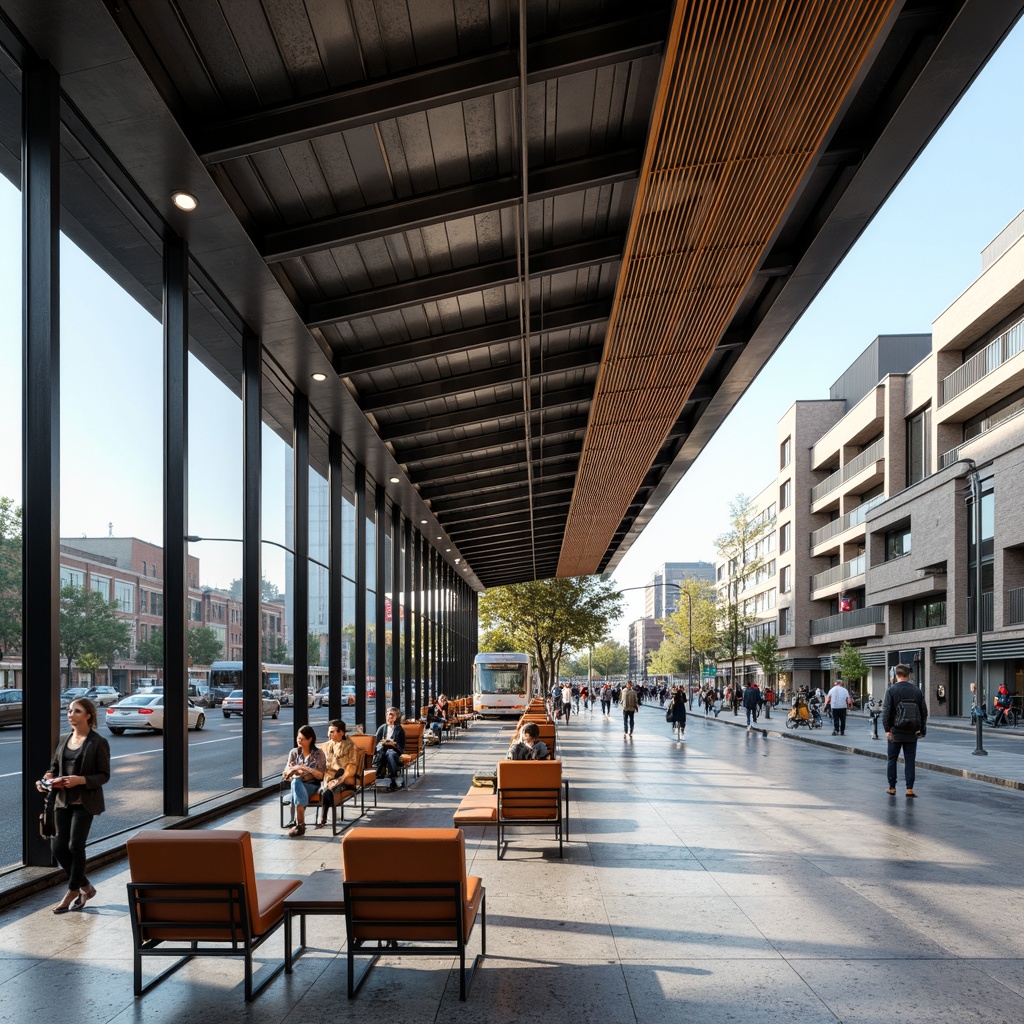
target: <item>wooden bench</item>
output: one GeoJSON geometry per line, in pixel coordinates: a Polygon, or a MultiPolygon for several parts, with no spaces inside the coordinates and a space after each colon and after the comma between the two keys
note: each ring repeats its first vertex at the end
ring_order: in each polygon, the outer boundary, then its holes
{"type": "Polygon", "coordinates": [[[495,793],[474,786],[462,799],[453,816],[453,824],[459,828],[497,826],[497,859],[503,858],[507,829],[522,826],[552,826],[559,845],[559,856],[564,856],[563,842],[569,840],[568,809],[568,781],[562,779],[562,765],[559,760],[540,761],[503,761],[498,763],[497,786],[495,793]]]}
{"type": "Polygon", "coordinates": [[[440,957],[457,954],[460,966],[460,1000],[464,1001],[478,963],[486,953],[486,910],[484,886],[480,878],[466,875],[464,833],[459,829],[360,828],[346,835],[342,843],[347,951],[348,998],[354,998],[384,950],[393,949],[393,955],[440,957]],[[481,921],[481,951],[473,960],[467,980],[466,947],[478,915],[481,921]],[[359,978],[355,979],[355,957],[361,953],[372,956],[359,978]],[[376,943],[369,955],[366,948],[369,943],[376,943]]]}
{"type": "Polygon", "coordinates": [[[141,831],[126,843],[131,880],[127,888],[133,939],[134,995],[140,997],[195,957],[242,957],[245,965],[244,988],[246,1001],[252,1000],[285,966],[284,960],[254,989],[252,955],[283,923],[284,899],[301,885],[298,880],[256,880],[249,832],[231,830],[141,831]],[[142,959],[151,956],[176,958],[176,962],[145,985],[142,976],[142,959]]]}

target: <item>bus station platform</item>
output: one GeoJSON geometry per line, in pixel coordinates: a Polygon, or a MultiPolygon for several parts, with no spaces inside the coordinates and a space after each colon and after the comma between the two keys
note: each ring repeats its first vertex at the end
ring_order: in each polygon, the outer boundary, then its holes
{"type": "MultiPolygon", "coordinates": [[[[945,770],[919,769],[915,800],[899,795],[887,796],[883,763],[863,754],[883,752],[885,740],[870,742],[865,721],[855,719],[841,743],[829,735],[796,741],[779,733],[784,714],[748,733],[728,711],[717,720],[691,714],[683,741],[676,741],[657,704],[640,709],[632,738],[623,737],[621,713],[582,712],[559,730],[558,748],[571,784],[571,831],[563,860],[549,830],[516,832],[502,861],[496,858],[493,830],[467,832],[468,869],[487,886],[487,954],[464,1002],[458,1000],[458,969],[451,959],[384,957],[351,1005],[345,997],[344,921],[335,917],[310,917],[306,953],[249,1005],[243,1000],[241,963],[230,960],[195,960],[138,1001],[132,996],[132,962],[123,859],[90,873],[99,895],[81,913],[53,916],[64,886],[35,894],[0,912],[0,1020],[73,1018],[77,1023],[241,1019],[276,1024],[360,1019],[399,1022],[644,1022],[917,1022],[1019,1022],[1024,991],[1024,896],[1015,884],[1024,809],[1024,793],[945,770]]],[[[447,826],[472,775],[490,772],[507,747],[512,723],[477,722],[458,739],[427,751],[427,772],[405,790],[379,794],[378,806],[355,826],[447,826]]],[[[228,813],[216,826],[248,829],[253,835],[257,873],[271,877],[304,877],[320,867],[340,867],[340,842],[324,828],[290,840],[280,827],[276,797],[228,813]]],[[[937,726],[921,745],[921,760],[956,762],[953,744],[968,744],[967,734],[952,734],[948,753],[937,726]]],[[[1003,769],[1017,755],[1000,739],[984,770],[1003,769]]],[[[283,955],[280,932],[261,951],[264,959],[283,955]]]]}

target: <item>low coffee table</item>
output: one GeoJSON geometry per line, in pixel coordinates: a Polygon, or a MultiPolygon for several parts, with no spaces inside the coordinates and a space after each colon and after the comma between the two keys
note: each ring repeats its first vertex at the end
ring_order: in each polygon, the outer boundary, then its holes
{"type": "Polygon", "coordinates": [[[339,869],[321,869],[308,876],[299,887],[284,899],[285,961],[285,973],[292,973],[293,961],[306,950],[306,916],[311,914],[318,915],[343,915],[345,911],[343,891],[343,872],[339,869]],[[300,945],[293,953],[292,932],[292,919],[297,914],[299,918],[300,945]]]}

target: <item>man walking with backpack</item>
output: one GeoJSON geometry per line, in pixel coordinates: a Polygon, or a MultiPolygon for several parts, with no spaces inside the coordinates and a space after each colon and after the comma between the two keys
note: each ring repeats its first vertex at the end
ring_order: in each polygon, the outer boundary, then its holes
{"type": "Polygon", "coordinates": [[[888,795],[895,795],[897,779],[897,761],[901,751],[905,761],[906,797],[915,797],[916,756],[917,740],[926,734],[927,709],[923,694],[917,686],[909,681],[910,669],[906,664],[898,664],[894,669],[896,680],[886,692],[883,703],[882,720],[888,743],[887,775],[888,779],[888,795]]]}

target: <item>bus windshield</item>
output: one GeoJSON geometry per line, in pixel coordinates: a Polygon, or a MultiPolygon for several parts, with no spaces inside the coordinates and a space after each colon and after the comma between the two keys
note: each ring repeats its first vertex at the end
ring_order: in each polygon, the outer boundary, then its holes
{"type": "Polygon", "coordinates": [[[490,663],[485,665],[479,664],[475,666],[477,674],[477,692],[484,694],[509,694],[522,695],[526,693],[528,665],[520,663],[490,663]]]}

